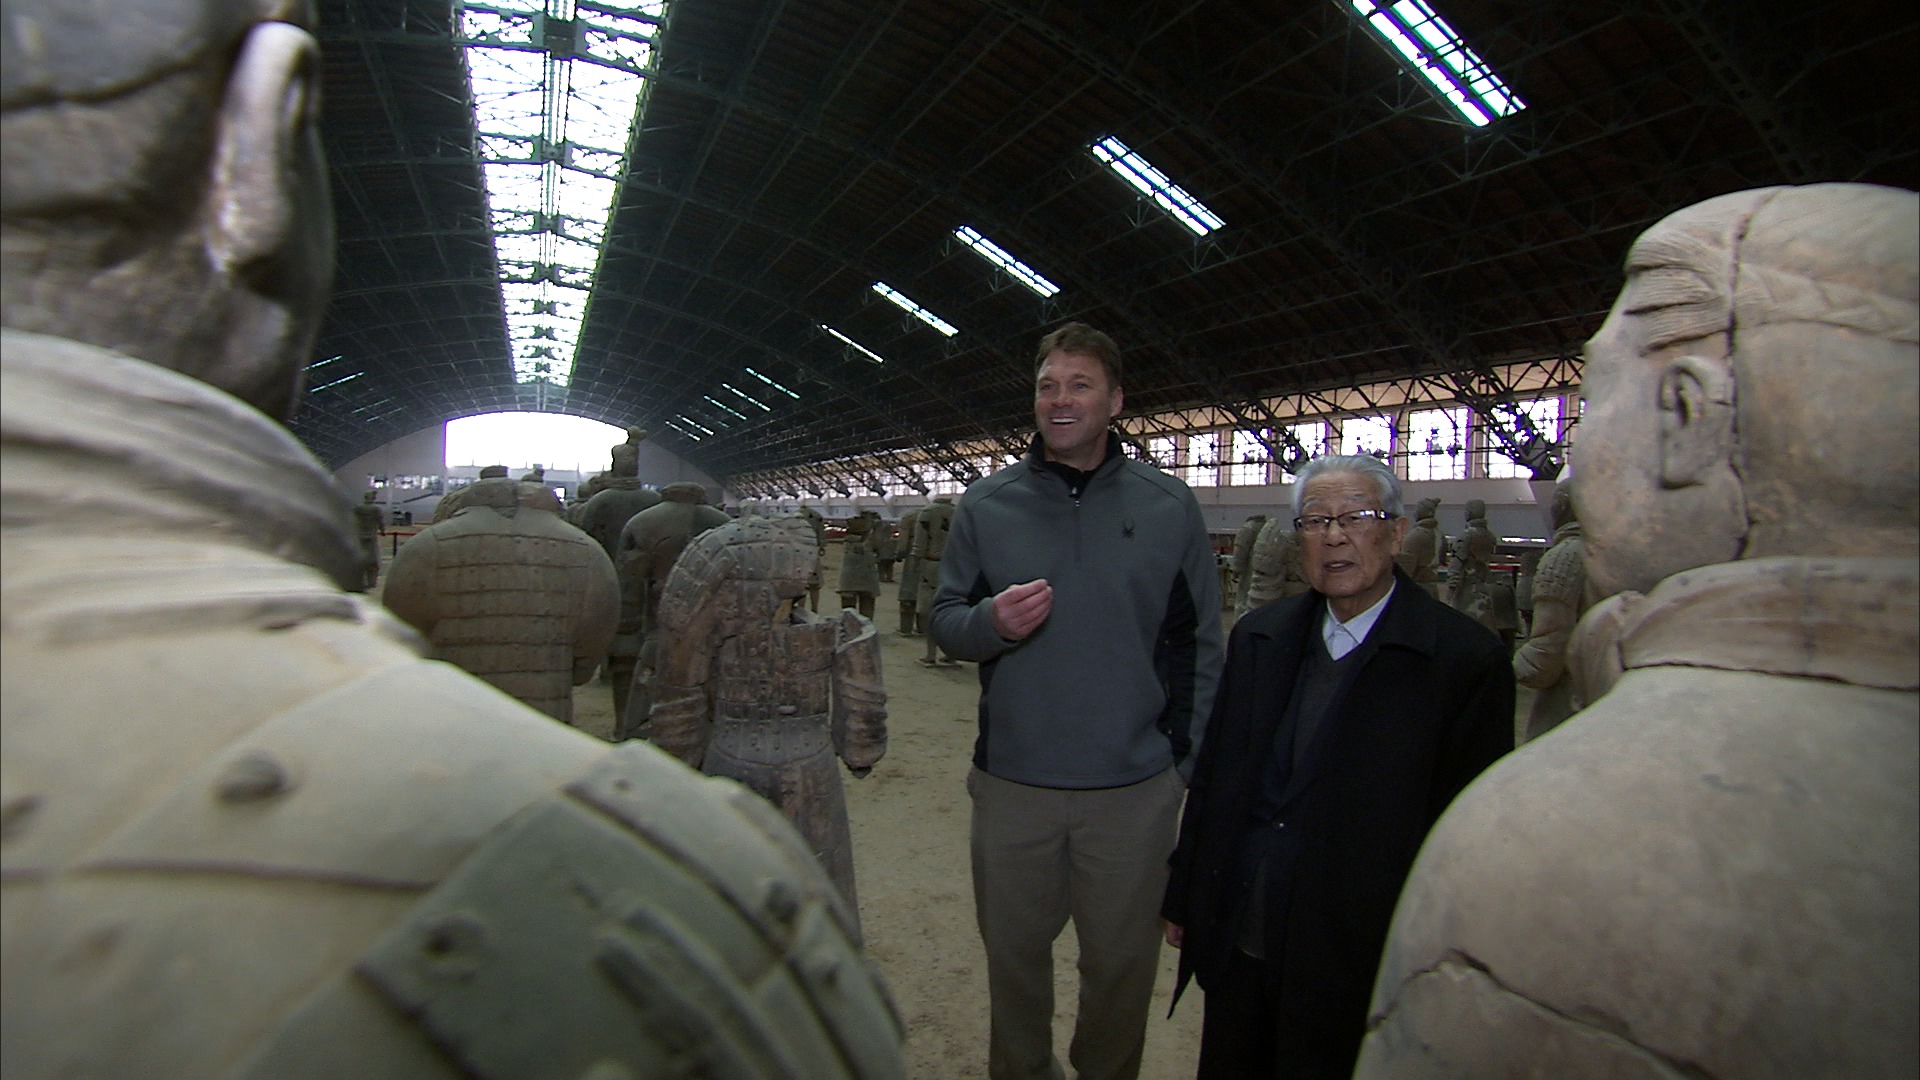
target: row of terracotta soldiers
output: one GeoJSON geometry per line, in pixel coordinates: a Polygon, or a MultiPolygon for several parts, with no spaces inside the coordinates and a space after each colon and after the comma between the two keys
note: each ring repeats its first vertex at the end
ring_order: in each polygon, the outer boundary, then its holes
{"type": "MultiPolygon", "coordinates": [[[[1584,544],[1565,482],[1557,486],[1551,508],[1554,533],[1545,552],[1523,555],[1522,572],[1514,585],[1501,581],[1491,568],[1498,540],[1488,526],[1485,501],[1476,499],[1466,502],[1466,530],[1451,544],[1446,599],[1499,635],[1513,654],[1517,681],[1539,692],[1527,720],[1516,723],[1516,744],[1537,736],[1579,710],[1567,672],[1566,653],[1572,630],[1591,600],[1585,594],[1584,544]],[[1522,629],[1527,634],[1516,650],[1522,629]]],[[[1287,521],[1254,514],[1236,533],[1232,550],[1236,620],[1254,607],[1308,590],[1299,544],[1287,521]]],[[[1407,578],[1436,596],[1441,596],[1440,566],[1444,539],[1436,519],[1441,499],[1427,498],[1420,501],[1396,559],[1407,578]]]]}
{"type": "Polygon", "coordinates": [[[737,780],[777,806],[801,833],[846,900],[848,917],[858,923],[850,834],[838,772],[839,760],[863,776],[886,750],[885,708],[876,636],[870,622],[853,611],[827,619],[803,610],[796,600],[810,586],[817,597],[821,533],[800,518],[731,520],[695,483],[673,483],[656,490],[638,481],[637,445],[646,433],[630,428],[628,440],[613,448],[612,467],[571,514],[537,475],[512,480],[496,467],[446,501],[435,522],[400,547],[388,572],[383,598],[388,607],[427,637],[434,658],[449,661],[564,723],[573,722],[573,689],[604,667],[613,694],[616,741],[642,737],[698,769],[737,780]]]}

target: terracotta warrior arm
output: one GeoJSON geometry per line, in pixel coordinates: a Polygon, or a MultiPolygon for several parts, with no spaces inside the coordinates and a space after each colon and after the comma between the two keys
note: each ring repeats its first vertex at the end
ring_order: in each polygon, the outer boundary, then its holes
{"type": "Polygon", "coordinates": [[[1533,633],[1516,653],[1513,663],[1515,675],[1520,684],[1536,689],[1544,689],[1556,683],[1566,671],[1568,649],[1573,629],[1577,621],[1573,607],[1559,599],[1535,596],[1533,633]]]}
{"type": "Polygon", "coordinates": [[[832,737],[836,753],[860,777],[884,756],[887,747],[886,702],[879,638],[871,621],[850,609],[843,609],[838,623],[832,680],[832,737]]]}

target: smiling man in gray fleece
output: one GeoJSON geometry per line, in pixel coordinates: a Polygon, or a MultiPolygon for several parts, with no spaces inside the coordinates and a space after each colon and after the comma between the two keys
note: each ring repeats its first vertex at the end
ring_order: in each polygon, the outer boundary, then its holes
{"type": "Polygon", "coordinates": [[[1124,454],[1109,424],[1122,407],[1120,356],[1111,337],[1073,322],[1043,337],[1038,350],[1035,407],[1038,432],[1025,459],[970,486],[957,508],[945,550],[929,633],[948,655],[980,663],[979,733],[968,788],[973,800],[971,852],[977,916],[987,955],[991,1008],[989,1075],[996,1080],[1045,1080],[1063,1075],[1052,1049],[1053,943],[1071,916],[1079,940],[1081,989],[1069,1059],[1082,1080],[1132,1080],[1139,1072],[1160,940],[1159,910],[1187,776],[1210,708],[1221,661],[1221,602],[1214,556],[1199,506],[1186,484],[1124,454]]]}

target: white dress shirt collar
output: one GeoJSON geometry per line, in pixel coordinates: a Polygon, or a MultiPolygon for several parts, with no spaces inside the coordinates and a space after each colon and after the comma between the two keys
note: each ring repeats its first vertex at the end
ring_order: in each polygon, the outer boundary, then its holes
{"type": "Polygon", "coordinates": [[[1342,659],[1365,641],[1397,587],[1397,579],[1382,598],[1347,622],[1341,622],[1333,610],[1329,599],[1322,627],[1322,635],[1329,653],[1334,660],[1342,659]]]}

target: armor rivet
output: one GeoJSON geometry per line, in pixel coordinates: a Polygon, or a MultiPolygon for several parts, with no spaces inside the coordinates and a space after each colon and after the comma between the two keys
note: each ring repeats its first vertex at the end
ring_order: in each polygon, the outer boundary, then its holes
{"type": "Polygon", "coordinates": [[[770,885],[765,901],[765,910],[780,922],[791,922],[799,910],[798,899],[789,885],[782,881],[775,881],[770,885]]]}
{"type": "Polygon", "coordinates": [[[254,802],[284,794],[292,785],[286,770],[274,757],[255,750],[235,759],[226,766],[215,783],[215,791],[220,800],[230,803],[254,802]]]}

